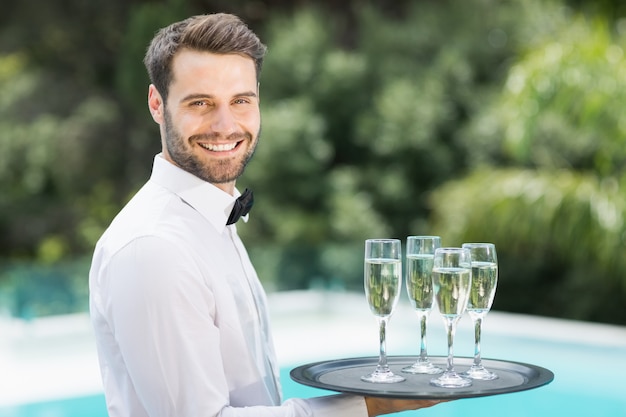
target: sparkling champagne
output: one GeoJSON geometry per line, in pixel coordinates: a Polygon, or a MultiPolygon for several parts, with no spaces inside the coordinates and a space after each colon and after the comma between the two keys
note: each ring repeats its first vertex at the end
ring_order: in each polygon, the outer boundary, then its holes
{"type": "Polygon", "coordinates": [[[401,260],[397,259],[382,259],[365,259],[365,290],[369,306],[374,315],[382,317],[390,316],[399,298],[401,281],[401,260]]]}
{"type": "Polygon", "coordinates": [[[496,290],[498,273],[497,264],[493,262],[472,262],[472,281],[470,294],[467,308],[469,312],[482,313],[489,311],[493,302],[496,290]]]}
{"type": "Polygon", "coordinates": [[[433,300],[433,293],[432,272],[434,255],[430,254],[419,254],[415,255],[407,255],[406,262],[407,260],[406,269],[407,267],[406,280],[407,292],[411,303],[414,308],[420,310],[428,310],[432,308],[433,300]]]}
{"type": "Polygon", "coordinates": [[[440,313],[444,316],[459,316],[463,314],[467,306],[471,283],[471,270],[468,268],[433,268],[433,283],[437,302],[440,313]]]}

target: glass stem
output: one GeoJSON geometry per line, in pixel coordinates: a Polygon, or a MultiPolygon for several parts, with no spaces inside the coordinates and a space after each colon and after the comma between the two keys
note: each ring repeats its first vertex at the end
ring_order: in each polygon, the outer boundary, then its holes
{"type": "Polygon", "coordinates": [[[420,362],[426,362],[427,360],[426,334],[427,320],[427,313],[418,313],[420,321],[420,362]]]}
{"type": "Polygon", "coordinates": [[[454,360],[453,345],[454,337],[456,329],[456,318],[446,318],[447,330],[447,339],[448,349],[447,366],[446,373],[454,372],[454,360]]]}
{"type": "Polygon", "coordinates": [[[481,317],[477,317],[474,322],[474,336],[475,340],[474,361],[474,366],[481,366],[481,335],[482,319],[481,317]]]}
{"type": "Polygon", "coordinates": [[[378,318],[379,324],[379,356],[378,371],[388,371],[389,367],[387,363],[386,346],[386,330],[387,318],[381,317],[378,318]]]}

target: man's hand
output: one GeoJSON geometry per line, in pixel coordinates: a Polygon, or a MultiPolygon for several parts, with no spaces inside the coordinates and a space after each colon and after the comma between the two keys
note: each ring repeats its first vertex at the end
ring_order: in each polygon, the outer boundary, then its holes
{"type": "Polygon", "coordinates": [[[413,410],[430,407],[442,402],[446,402],[449,400],[415,400],[397,399],[377,397],[365,397],[365,400],[369,417],[373,417],[381,415],[404,411],[413,410]]]}

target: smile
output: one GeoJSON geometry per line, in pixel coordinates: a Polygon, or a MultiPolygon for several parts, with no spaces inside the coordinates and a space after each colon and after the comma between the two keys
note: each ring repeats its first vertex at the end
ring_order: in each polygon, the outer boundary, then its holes
{"type": "Polygon", "coordinates": [[[220,144],[204,143],[200,143],[199,145],[206,149],[217,152],[224,152],[229,151],[233,149],[237,146],[239,142],[233,142],[235,143],[220,144]]]}

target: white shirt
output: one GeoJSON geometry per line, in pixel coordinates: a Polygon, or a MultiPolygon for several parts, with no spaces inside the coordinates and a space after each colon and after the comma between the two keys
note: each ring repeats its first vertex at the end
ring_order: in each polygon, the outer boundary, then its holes
{"type": "Polygon", "coordinates": [[[355,396],[337,395],[307,399],[290,399],[281,405],[278,371],[269,326],[265,294],[234,225],[225,226],[235,197],[175,166],[157,154],[150,179],[118,215],[97,243],[90,272],[90,306],[109,417],[121,417],[304,416],[367,416],[364,398],[355,396]]]}

